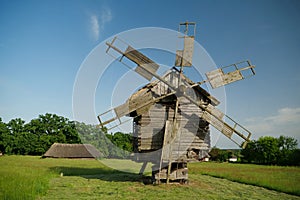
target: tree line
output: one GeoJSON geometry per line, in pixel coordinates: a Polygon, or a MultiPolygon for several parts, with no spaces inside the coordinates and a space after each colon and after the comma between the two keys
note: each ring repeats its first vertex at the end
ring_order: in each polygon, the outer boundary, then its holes
{"type": "Polygon", "coordinates": [[[300,166],[300,149],[297,148],[297,140],[291,137],[281,136],[277,138],[266,136],[264,137],[260,137],[258,140],[254,140],[248,143],[247,147],[241,151],[242,156],[242,161],[245,162],[258,164],[275,165],[295,165],[300,166]]]}
{"type": "Polygon", "coordinates": [[[3,122],[0,117],[0,151],[6,154],[29,155],[41,155],[47,151],[52,144],[56,142],[63,143],[80,143],[80,139],[76,131],[75,127],[75,123],[70,121],[66,118],[52,114],[41,115],[37,118],[30,121],[29,123],[25,123],[25,121],[20,118],[10,120],[7,124],[3,122]]]}
{"type": "Polygon", "coordinates": [[[209,154],[211,160],[221,162],[225,162],[229,160],[229,158],[235,157],[239,160],[237,162],[258,164],[271,165],[281,165],[288,166],[286,165],[300,166],[300,151],[297,147],[298,143],[295,139],[291,137],[281,136],[277,138],[266,136],[264,137],[261,137],[257,140],[253,140],[249,142],[245,149],[225,150],[220,149],[215,147],[212,148],[209,154]]]}
{"type": "Polygon", "coordinates": [[[133,151],[133,139],[132,134],[127,133],[117,132],[113,134],[108,132],[106,128],[101,128],[97,127],[94,125],[87,125],[83,123],[76,123],[76,127],[79,135],[81,139],[82,143],[86,143],[91,144],[101,151],[105,158],[126,158],[130,156],[130,155],[133,151]]]}
{"type": "Polygon", "coordinates": [[[123,158],[129,156],[132,149],[132,135],[119,132],[114,134],[108,134],[106,129],[101,129],[93,125],[89,125],[72,121],[64,117],[53,114],[46,113],[45,115],[39,115],[39,117],[27,123],[20,118],[12,119],[8,123],[4,123],[0,117],[0,152],[5,154],[26,155],[43,155],[50,147],[54,143],[67,143],[71,144],[78,143],[88,143],[92,144],[102,152],[105,157],[116,158],[123,158]]]}
{"type": "Polygon", "coordinates": [[[241,150],[239,149],[222,149],[215,147],[214,147],[210,150],[209,154],[210,156],[210,160],[213,161],[221,162],[225,162],[229,161],[230,158],[237,158],[240,163],[241,159],[241,150]]]}
{"type": "MultiPolygon", "coordinates": [[[[127,158],[133,151],[133,136],[130,134],[119,132],[113,134],[109,133],[106,128],[100,128],[93,125],[88,125],[83,123],[71,121],[64,117],[53,114],[46,113],[45,115],[41,115],[27,123],[20,118],[13,119],[5,124],[0,117],[0,152],[5,154],[28,155],[43,155],[50,147],[54,143],[86,143],[94,145],[106,158],[127,158]]],[[[272,165],[300,165],[300,151],[297,147],[298,143],[294,138],[282,136],[278,138],[266,136],[249,142],[246,148],[242,150],[223,150],[213,147],[210,152],[211,160],[218,161],[228,161],[229,158],[236,157],[242,162],[272,165]]]]}

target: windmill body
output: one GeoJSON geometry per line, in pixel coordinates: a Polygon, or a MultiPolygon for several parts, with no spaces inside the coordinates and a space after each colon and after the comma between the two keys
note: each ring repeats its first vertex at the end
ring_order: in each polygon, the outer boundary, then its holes
{"type": "MultiPolygon", "coordinates": [[[[154,180],[167,179],[168,163],[173,163],[169,176],[171,180],[188,180],[186,164],[189,161],[196,161],[207,155],[210,148],[210,139],[209,124],[199,116],[203,115],[203,110],[191,103],[179,94],[176,93],[159,100],[155,103],[143,108],[143,110],[135,111],[129,114],[130,117],[134,117],[133,123],[134,149],[135,155],[134,160],[140,162],[149,162],[153,163],[153,176],[154,180]],[[177,173],[179,171],[182,173],[177,173]]],[[[153,81],[145,86],[130,97],[128,101],[134,101],[136,97],[146,100],[149,95],[153,98],[169,94],[171,90],[168,85],[161,81],[153,81]]],[[[193,82],[176,70],[172,70],[162,77],[165,80],[172,83],[176,87],[183,85],[189,86],[194,84],[193,82]]],[[[199,86],[197,86],[188,91],[190,96],[205,105],[212,103],[212,97],[208,98],[206,91],[199,86]]],[[[214,103],[219,103],[213,97],[214,103]]]]}
{"type": "Polygon", "coordinates": [[[122,62],[124,58],[138,65],[133,70],[138,74],[150,81],[149,83],[129,97],[125,103],[119,106],[99,115],[98,118],[102,127],[117,121],[120,125],[124,116],[133,118],[134,153],[133,160],[144,163],[141,172],[142,174],[148,162],[153,163],[152,172],[153,182],[167,181],[179,181],[186,182],[188,178],[187,162],[199,160],[207,155],[210,148],[210,136],[209,125],[213,126],[227,137],[240,146],[244,148],[249,140],[251,133],[239,124],[216,108],[220,102],[199,85],[208,82],[214,88],[218,87],[246,78],[244,72],[250,73],[250,76],[255,74],[252,66],[249,61],[241,62],[230,65],[225,68],[233,68],[225,73],[224,68],[220,68],[211,72],[205,73],[208,79],[201,82],[194,82],[184,75],[183,68],[192,66],[194,35],[188,35],[188,30],[191,25],[195,28],[195,23],[186,22],[179,24],[185,27],[183,36],[184,46],[183,50],[176,50],[175,65],[165,75],[161,76],[156,73],[160,66],[143,54],[124,42],[126,48],[123,50],[119,48],[115,44],[118,38],[114,38],[111,43],[106,43],[108,46],[107,52],[113,51],[119,54],[118,60],[122,62]],[[104,121],[102,119],[108,113],[113,113],[113,117],[109,118],[104,121]],[[154,77],[155,81],[151,81],[154,77]]]}

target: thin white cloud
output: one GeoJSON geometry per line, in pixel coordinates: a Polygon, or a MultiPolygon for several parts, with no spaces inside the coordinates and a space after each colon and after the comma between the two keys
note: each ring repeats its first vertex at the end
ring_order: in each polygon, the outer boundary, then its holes
{"type": "Polygon", "coordinates": [[[300,141],[300,107],[296,108],[291,108],[287,107],[285,108],[279,109],[275,115],[264,117],[257,117],[249,119],[246,120],[246,122],[245,127],[250,130],[253,134],[255,140],[256,138],[263,136],[271,136],[278,137],[279,135],[283,135],[293,137],[298,140],[299,143],[300,141]]]}
{"type": "Polygon", "coordinates": [[[96,41],[97,40],[99,39],[99,32],[100,32],[99,28],[99,24],[98,19],[96,15],[91,15],[91,19],[90,19],[92,31],[93,37],[96,41]]]}
{"type": "Polygon", "coordinates": [[[100,36],[100,34],[104,29],[106,24],[110,22],[112,20],[113,16],[110,8],[106,7],[104,8],[102,8],[100,13],[100,17],[97,17],[99,16],[95,14],[91,14],[90,18],[91,28],[92,33],[94,40],[98,40],[100,36]]]}
{"type": "Polygon", "coordinates": [[[267,121],[271,121],[273,124],[274,122],[283,124],[286,123],[299,123],[300,121],[300,108],[283,108],[279,110],[278,109],[278,114],[274,116],[272,116],[266,119],[267,121]]]}

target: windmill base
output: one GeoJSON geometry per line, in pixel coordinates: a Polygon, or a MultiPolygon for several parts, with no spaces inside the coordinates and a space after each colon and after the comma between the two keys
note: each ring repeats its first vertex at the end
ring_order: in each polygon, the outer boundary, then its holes
{"type": "MultiPolygon", "coordinates": [[[[153,183],[158,184],[165,182],[169,183],[170,182],[178,182],[184,184],[188,183],[188,172],[187,163],[185,162],[174,162],[171,164],[170,173],[168,173],[169,166],[164,167],[159,170],[152,170],[152,179],[153,183]]],[[[154,164],[153,169],[157,169],[157,165],[156,167],[154,164]]]]}

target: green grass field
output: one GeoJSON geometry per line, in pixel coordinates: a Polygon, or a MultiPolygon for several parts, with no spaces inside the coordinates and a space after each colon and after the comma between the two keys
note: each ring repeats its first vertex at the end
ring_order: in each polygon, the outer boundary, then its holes
{"type": "Polygon", "coordinates": [[[0,159],[0,199],[300,199],[299,194],[300,188],[299,181],[300,168],[292,167],[276,167],[222,163],[195,163],[189,164],[189,173],[190,185],[184,185],[174,184],[168,185],[164,184],[158,185],[144,185],[141,178],[137,173],[140,165],[130,161],[118,160],[104,160],[100,162],[95,160],[44,159],[38,157],[28,156],[2,156],[0,159]],[[128,172],[117,171],[105,166],[103,163],[110,166],[115,165],[128,172]],[[258,185],[264,187],[253,186],[258,185]],[[242,184],[238,182],[247,183],[242,184]]]}
{"type": "Polygon", "coordinates": [[[246,164],[224,163],[213,163],[209,162],[207,163],[196,163],[190,164],[190,173],[200,173],[204,175],[209,175],[215,177],[222,178],[241,183],[249,184],[257,186],[261,186],[266,188],[275,190],[300,196],[300,168],[298,167],[267,166],[260,165],[246,164]]]}

